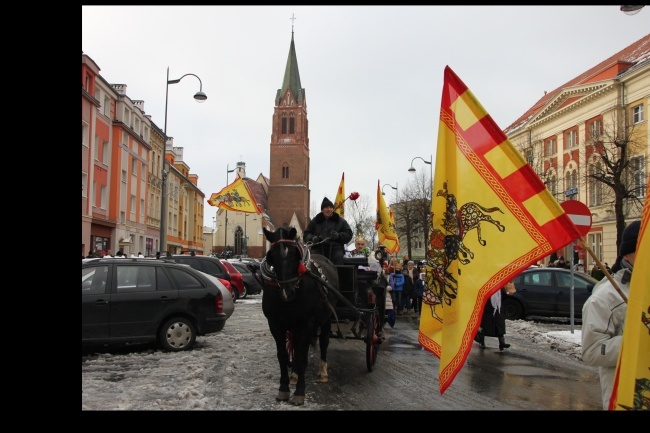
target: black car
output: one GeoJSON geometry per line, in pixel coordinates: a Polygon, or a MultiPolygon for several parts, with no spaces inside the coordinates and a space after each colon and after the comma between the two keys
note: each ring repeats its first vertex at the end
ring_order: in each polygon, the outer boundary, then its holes
{"type": "MultiPolygon", "coordinates": [[[[502,305],[506,318],[512,320],[518,320],[530,316],[557,317],[570,317],[571,287],[571,271],[567,269],[548,267],[532,267],[525,270],[512,280],[517,291],[512,295],[502,297],[502,305]]],[[[582,318],[582,308],[586,300],[590,295],[597,281],[589,275],[573,271],[574,299],[574,318],[582,318]]]]}
{"type": "Polygon", "coordinates": [[[180,255],[173,255],[170,260],[183,264],[187,264],[193,268],[225,280],[231,282],[230,274],[218,258],[209,256],[182,254],[180,255]]]}
{"type": "Polygon", "coordinates": [[[232,259],[228,260],[241,274],[246,290],[247,295],[254,295],[262,293],[263,287],[259,281],[255,278],[254,273],[258,271],[261,265],[259,261],[251,260],[232,259]]]}
{"type": "Polygon", "coordinates": [[[222,331],[227,319],[234,312],[234,304],[230,292],[216,277],[200,272],[186,265],[177,264],[170,260],[160,260],[141,258],[104,258],[82,260],[82,346],[131,343],[156,343],[166,351],[180,351],[193,349],[196,337],[222,331]]]}

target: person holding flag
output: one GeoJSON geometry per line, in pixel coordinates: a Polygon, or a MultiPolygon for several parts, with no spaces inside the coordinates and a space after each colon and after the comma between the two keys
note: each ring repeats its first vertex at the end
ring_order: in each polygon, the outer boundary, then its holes
{"type": "Polygon", "coordinates": [[[309,223],[304,232],[304,236],[305,242],[312,242],[311,252],[323,255],[328,258],[336,265],[344,265],[343,260],[345,253],[345,247],[352,239],[353,233],[347,221],[334,211],[334,205],[326,196],[321,203],[321,212],[316,215],[309,223]]]}
{"type": "Polygon", "coordinates": [[[640,225],[640,221],[633,221],[624,230],[617,260],[621,267],[612,277],[625,297],[615,288],[613,283],[607,278],[602,279],[594,288],[583,306],[582,315],[581,350],[581,358],[588,365],[598,366],[602,396],[603,409],[608,410],[612,393],[627,312],[627,299],[636,256],[636,249],[640,225]]]}

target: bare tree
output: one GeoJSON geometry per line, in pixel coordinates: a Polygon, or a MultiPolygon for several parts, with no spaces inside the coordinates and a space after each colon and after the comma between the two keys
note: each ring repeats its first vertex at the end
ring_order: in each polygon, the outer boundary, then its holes
{"type": "Polygon", "coordinates": [[[632,125],[608,129],[601,135],[595,136],[587,146],[592,148],[593,153],[587,162],[588,169],[586,175],[587,188],[590,201],[589,205],[600,204],[608,204],[613,205],[616,222],[617,239],[616,243],[618,252],[624,229],[626,225],[626,219],[630,216],[640,216],[645,196],[647,178],[645,176],[645,155],[643,143],[642,131],[632,125]],[[609,190],[602,190],[602,186],[606,186],[609,190]]]}
{"type": "MultiPolygon", "coordinates": [[[[627,219],[639,216],[642,210],[647,181],[645,174],[645,158],[643,132],[633,126],[623,126],[624,116],[619,115],[618,125],[614,124],[604,129],[601,122],[593,121],[587,127],[588,138],[583,142],[586,161],[576,161],[580,168],[584,167],[583,175],[579,176],[577,170],[570,173],[560,166],[560,160],[555,149],[545,149],[545,144],[540,138],[528,137],[512,142],[533,169],[544,182],[551,193],[561,202],[565,200],[565,191],[573,187],[584,186],[587,192],[586,204],[591,208],[605,207],[614,214],[617,236],[616,243],[618,251],[627,219]]],[[[576,148],[572,157],[576,159],[580,153],[576,148]]]]}
{"type": "MultiPolygon", "coordinates": [[[[431,196],[432,180],[424,173],[420,173],[410,180],[406,187],[400,190],[399,202],[393,205],[396,222],[396,230],[399,237],[406,240],[406,251],[409,258],[413,258],[413,240],[420,238],[425,246],[425,252],[428,250],[427,245],[429,236],[431,203],[431,196]]],[[[405,246],[401,245],[402,252],[405,246]]]]}
{"type": "Polygon", "coordinates": [[[349,200],[345,202],[346,206],[346,219],[354,233],[355,237],[363,237],[366,241],[367,245],[370,249],[375,250],[378,243],[378,236],[375,228],[376,212],[376,205],[373,205],[374,201],[372,196],[362,194],[354,201],[349,200]]]}

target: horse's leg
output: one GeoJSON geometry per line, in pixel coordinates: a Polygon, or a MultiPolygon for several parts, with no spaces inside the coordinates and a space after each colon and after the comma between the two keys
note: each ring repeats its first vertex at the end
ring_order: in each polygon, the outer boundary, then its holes
{"type": "Polygon", "coordinates": [[[276,396],[276,401],[288,401],[290,397],[289,378],[288,370],[289,366],[289,357],[286,345],[286,335],[283,328],[274,327],[270,325],[271,332],[275,340],[277,357],[280,367],[280,385],[278,394],[276,396]]]}
{"type": "Polygon", "coordinates": [[[306,386],[305,377],[306,369],[308,361],[309,341],[309,336],[303,332],[297,333],[295,331],[293,335],[294,339],[294,365],[293,369],[298,376],[298,382],[297,380],[295,391],[291,400],[291,403],[295,405],[303,405],[305,400],[305,390],[306,386]]]}
{"type": "Polygon", "coordinates": [[[322,325],[321,325],[319,338],[320,352],[320,362],[319,369],[318,382],[325,383],[329,381],[328,377],[327,354],[331,329],[331,323],[329,319],[322,325]]]}

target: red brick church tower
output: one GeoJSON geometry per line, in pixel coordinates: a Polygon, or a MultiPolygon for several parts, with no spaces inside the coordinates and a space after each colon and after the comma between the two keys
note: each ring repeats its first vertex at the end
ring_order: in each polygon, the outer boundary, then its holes
{"type": "Polygon", "coordinates": [[[300,234],[305,229],[310,219],[309,214],[310,192],[309,184],[310,166],[307,109],[305,90],[301,85],[292,29],[291,42],[282,87],[277,91],[272,124],[272,133],[270,147],[270,160],[268,198],[268,212],[276,228],[283,224],[295,225],[300,234]]]}

